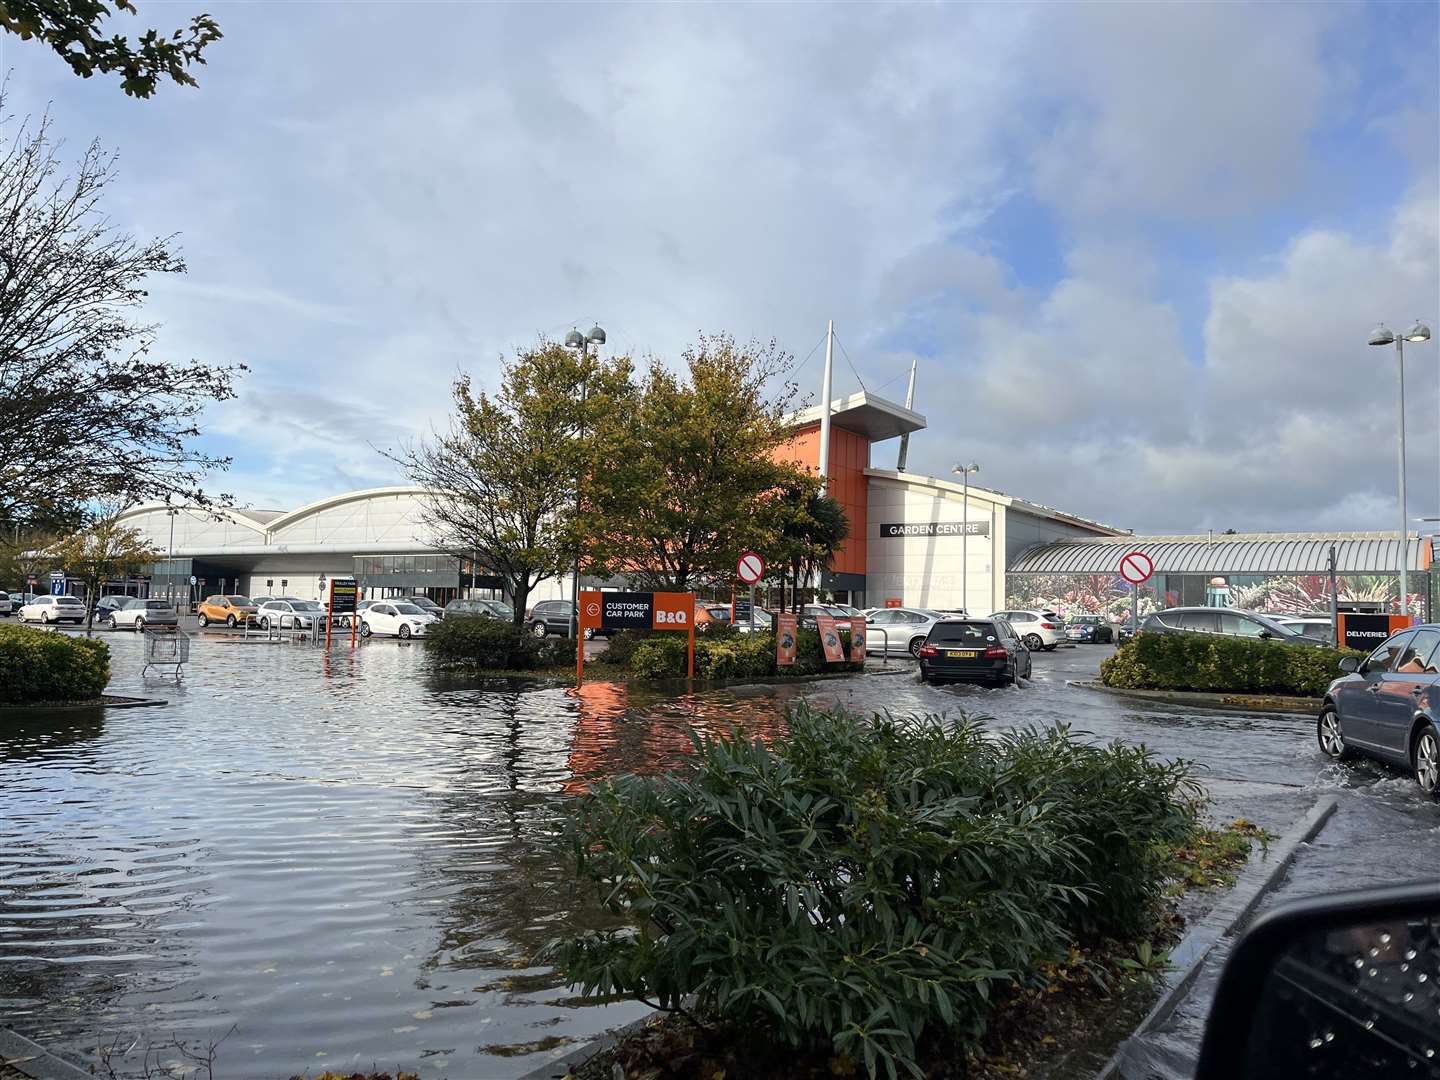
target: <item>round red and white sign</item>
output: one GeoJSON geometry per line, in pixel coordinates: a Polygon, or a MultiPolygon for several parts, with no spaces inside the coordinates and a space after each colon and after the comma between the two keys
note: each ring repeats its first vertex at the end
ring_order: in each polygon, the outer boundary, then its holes
{"type": "Polygon", "coordinates": [[[752,552],[746,552],[739,559],[737,565],[737,573],[741,581],[747,584],[756,584],[763,578],[765,567],[764,561],[758,553],[752,552]]]}
{"type": "Polygon", "coordinates": [[[1145,553],[1138,551],[1131,551],[1121,558],[1119,570],[1120,574],[1126,581],[1136,585],[1140,584],[1149,579],[1154,571],[1153,561],[1145,553]]]}

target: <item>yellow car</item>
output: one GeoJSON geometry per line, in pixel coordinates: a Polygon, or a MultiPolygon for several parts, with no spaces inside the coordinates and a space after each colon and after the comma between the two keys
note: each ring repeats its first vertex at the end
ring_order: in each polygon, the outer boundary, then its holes
{"type": "Polygon", "coordinates": [[[215,595],[207,598],[198,605],[199,625],[203,628],[212,623],[221,623],[232,628],[255,616],[258,610],[248,597],[235,595],[215,595]]]}

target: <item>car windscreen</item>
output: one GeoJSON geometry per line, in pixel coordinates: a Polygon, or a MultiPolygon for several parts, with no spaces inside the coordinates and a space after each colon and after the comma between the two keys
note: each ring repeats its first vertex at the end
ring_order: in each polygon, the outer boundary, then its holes
{"type": "Polygon", "coordinates": [[[171,606],[168,602],[161,600],[144,601],[144,605],[147,610],[168,610],[171,606]]]}
{"type": "Polygon", "coordinates": [[[730,609],[727,607],[709,607],[706,610],[711,619],[718,621],[729,621],[730,617],[730,609]]]}
{"type": "Polygon", "coordinates": [[[320,603],[312,601],[293,601],[291,605],[294,610],[306,612],[319,612],[325,610],[320,603]]]}
{"type": "Polygon", "coordinates": [[[225,597],[228,602],[235,606],[250,606],[251,600],[244,596],[235,595],[225,597]]]}
{"type": "Polygon", "coordinates": [[[957,645],[968,647],[982,647],[999,642],[998,634],[994,624],[987,622],[941,622],[933,626],[926,640],[932,644],[957,645]]]}
{"type": "Polygon", "coordinates": [[[497,601],[486,601],[482,602],[491,609],[505,618],[512,618],[514,613],[513,607],[509,604],[497,601]]]}
{"type": "Polygon", "coordinates": [[[56,597],[56,603],[65,606],[83,606],[81,601],[74,597],[66,596],[56,597]]]}
{"type": "Polygon", "coordinates": [[[1298,628],[1280,623],[1270,617],[1256,613],[1250,613],[1250,617],[1259,622],[1277,636],[1289,637],[1302,636],[1298,628]]]}
{"type": "Polygon", "coordinates": [[[425,613],[421,609],[413,604],[407,603],[396,603],[391,605],[397,613],[404,615],[420,615],[425,613]]]}
{"type": "Polygon", "coordinates": [[[1070,621],[1072,625],[1091,625],[1098,624],[1100,620],[1098,616],[1091,615],[1073,616],[1070,621]]]}

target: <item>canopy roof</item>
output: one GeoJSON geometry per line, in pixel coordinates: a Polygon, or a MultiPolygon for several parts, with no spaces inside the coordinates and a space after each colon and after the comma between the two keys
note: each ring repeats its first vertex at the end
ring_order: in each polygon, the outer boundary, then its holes
{"type": "MultiPolygon", "coordinates": [[[[1007,570],[1008,574],[1118,573],[1120,558],[1129,551],[1140,551],[1151,558],[1156,573],[1239,574],[1327,574],[1329,547],[1336,548],[1338,574],[1397,573],[1398,533],[1375,532],[1371,533],[1269,533],[1220,535],[1134,536],[1058,541],[1032,547],[1021,553],[1007,570]]],[[[1427,569],[1426,541],[1409,536],[1407,569],[1427,569]]]]}

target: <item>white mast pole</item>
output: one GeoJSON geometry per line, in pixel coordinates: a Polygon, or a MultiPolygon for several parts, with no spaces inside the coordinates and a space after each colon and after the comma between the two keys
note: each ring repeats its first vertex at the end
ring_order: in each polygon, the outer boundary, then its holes
{"type": "Polygon", "coordinates": [[[822,384],[822,407],[819,438],[819,459],[818,463],[822,495],[826,491],[828,484],[830,435],[831,427],[831,406],[833,363],[833,320],[829,320],[827,328],[825,362],[822,384]]]}
{"type": "MultiPolygon", "coordinates": [[[[916,358],[912,356],[912,361],[910,369],[905,405],[907,410],[912,409],[916,375],[916,358]]],[[[906,468],[908,449],[909,432],[907,430],[901,437],[897,465],[897,471],[903,472],[906,468]]]]}

